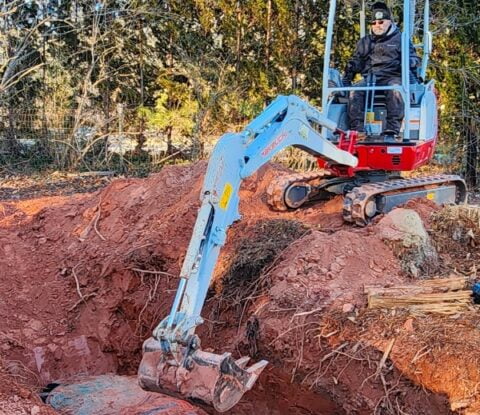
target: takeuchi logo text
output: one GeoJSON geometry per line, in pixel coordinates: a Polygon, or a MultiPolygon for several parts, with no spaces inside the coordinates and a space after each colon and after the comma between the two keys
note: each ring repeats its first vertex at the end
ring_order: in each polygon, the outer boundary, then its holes
{"type": "Polygon", "coordinates": [[[262,151],[261,155],[264,157],[265,157],[273,151],[288,135],[286,132],[283,132],[283,133],[279,135],[262,151]]]}

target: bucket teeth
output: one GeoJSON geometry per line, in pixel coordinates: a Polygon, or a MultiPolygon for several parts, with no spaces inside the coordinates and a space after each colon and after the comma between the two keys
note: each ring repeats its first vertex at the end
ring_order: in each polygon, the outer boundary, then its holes
{"type": "Polygon", "coordinates": [[[235,362],[240,368],[245,369],[246,366],[250,360],[250,357],[246,356],[244,356],[239,359],[238,358],[235,362]]]}
{"type": "Polygon", "coordinates": [[[260,375],[261,373],[268,363],[269,362],[265,360],[261,360],[248,368],[246,371],[251,374],[245,386],[246,389],[249,390],[251,389],[260,375]]]}

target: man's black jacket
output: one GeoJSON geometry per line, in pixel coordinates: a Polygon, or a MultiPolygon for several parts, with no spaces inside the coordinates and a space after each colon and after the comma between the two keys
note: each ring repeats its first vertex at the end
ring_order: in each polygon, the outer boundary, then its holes
{"type": "MultiPolygon", "coordinates": [[[[378,82],[386,81],[396,77],[401,77],[401,32],[393,23],[385,35],[379,36],[372,34],[367,35],[361,39],[357,44],[354,55],[349,61],[346,68],[344,79],[344,83],[351,83],[355,75],[359,73],[366,77],[371,73],[375,75],[378,82]]],[[[419,65],[419,59],[411,42],[410,43],[410,56],[409,61],[410,69],[413,69],[419,65]]]]}

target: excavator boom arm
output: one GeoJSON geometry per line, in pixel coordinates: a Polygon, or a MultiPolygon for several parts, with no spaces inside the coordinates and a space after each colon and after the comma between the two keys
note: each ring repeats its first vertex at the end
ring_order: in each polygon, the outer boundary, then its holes
{"type": "Polygon", "coordinates": [[[336,124],[326,118],[317,110],[296,96],[280,96],[240,133],[236,134],[228,133],[221,137],[214,149],[209,161],[201,196],[201,205],[191,239],[181,271],[179,287],[169,316],[154,330],[154,337],[167,340],[170,345],[179,341],[187,339],[197,325],[202,323],[200,315],[206,296],[221,247],[225,242],[228,227],[236,220],[241,219],[238,211],[239,201],[239,188],[242,180],[251,175],[283,149],[289,146],[298,147],[315,156],[343,166],[356,167],[357,160],[353,155],[336,147],[323,137],[312,126],[312,122],[334,131],[337,129],[336,124]]]}
{"type": "Polygon", "coordinates": [[[320,134],[317,129],[324,128],[336,131],[337,125],[326,118],[317,110],[296,96],[280,96],[274,101],[239,134],[228,133],[220,138],[210,158],[201,194],[201,205],[180,275],[180,281],[170,314],[154,329],[153,337],[144,343],[144,355],[139,371],[140,384],[147,389],[171,393],[164,385],[169,384],[176,390],[174,394],[201,399],[214,405],[218,411],[226,410],[236,404],[246,390],[251,388],[267,362],[261,361],[247,369],[245,357],[234,362],[228,353],[220,356],[200,351],[200,340],[194,333],[197,326],[202,323],[201,313],[220,250],[225,243],[228,227],[239,218],[239,190],[242,180],[251,175],[283,149],[289,146],[298,147],[333,164],[355,167],[358,161],[353,155],[336,147],[320,134]],[[211,385],[197,385],[199,378],[206,378],[214,379],[211,385]],[[198,391],[211,389],[211,393],[198,395],[198,391]],[[172,357],[176,364],[178,369],[172,370],[172,357]],[[176,378],[170,376],[174,371],[176,378]]]}

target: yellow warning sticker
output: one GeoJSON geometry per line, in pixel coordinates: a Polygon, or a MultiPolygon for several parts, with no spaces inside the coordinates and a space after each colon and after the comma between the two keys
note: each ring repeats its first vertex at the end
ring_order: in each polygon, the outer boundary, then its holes
{"type": "Polygon", "coordinates": [[[228,206],[231,196],[233,192],[233,186],[228,182],[227,182],[224,187],[219,203],[219,207],[224,210],[226,210],[228,206]]]}
{"type": "Polygon", "coordinates": [[[373,112],[367,112],[366,115],[366,121],[370,123],[375,121],[375,113],[373,112]]]}
{"type": "Polygon", "coordinates": [[[428,192],[426,196],[427,199],[431,200],[435,200],[435,192],[428,192]]]}

